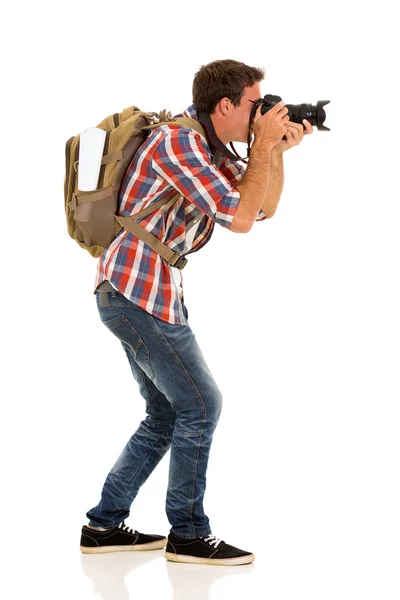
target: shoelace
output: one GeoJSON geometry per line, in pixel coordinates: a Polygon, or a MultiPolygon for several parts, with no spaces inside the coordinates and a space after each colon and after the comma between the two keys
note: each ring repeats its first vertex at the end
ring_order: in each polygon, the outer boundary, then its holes
{"type": "Polygon", "coordinates": [[[124,521],[118,525],[118,528],[122,529],[122,530],[132,534],[135,534],[136,532],[136,530],[134,530],[126,525],[124,521]]]}
{"type": "Polygon", "coordinates": [[[214,546],[216,549],[221,542],[221,539],[218,538],[214,535],[210,535],[202,538],[206,543],[207,541],[210,545],[214,545],[214,546]]]}

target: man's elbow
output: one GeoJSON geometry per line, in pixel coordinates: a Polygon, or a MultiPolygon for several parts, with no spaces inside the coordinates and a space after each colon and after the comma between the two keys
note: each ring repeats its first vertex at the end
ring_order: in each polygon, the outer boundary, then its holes
{"type": "MultiPolygon", "coordinates": [[[[231,224],[230,230],[236,233],[249,233],[257,219],[251,221],[239,219],[235,214],[231,224]]],[[[264,212],[265,216],[269,219],[273,217],[276,211],[271,211],[268,213],[264,212]]],[[[262,218],[257,220],[263,220],[262,218]]]]}
{"type": "Polygon", "coordinates": [[[239,218],[235,215],[231,223],[230,229],[232,232],[239,233],[246,233],[251,230],[251,226],[248,222],[244,220],[239,218]]]}
{"type": "MultiPolygon", "coordinates": [[[[246,233],[250,232],[253,227],[254,223],[256,223],[256,221],[261,221],[266,219],[254,219],[256,220],[247,223],[242,231],[244,233],[246,233]]],[[[273,217],[275,213],[275,210],[274,212],[266,213],[264,213],[266,218],[269,219],[273,217]]]]}

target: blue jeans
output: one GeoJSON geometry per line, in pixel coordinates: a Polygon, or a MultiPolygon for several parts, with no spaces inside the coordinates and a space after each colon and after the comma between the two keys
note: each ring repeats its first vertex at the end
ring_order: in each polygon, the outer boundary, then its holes
{"type": "MultiPolygon", "coordinates": [[[[212,438],[221,412],[222,396],[207,365],[194,335],[187,321],[188,313],[183,303],[186,325],[172,324],[162,321],[128,300],[116,290],[106,292],[109,306],[101,306],[97,290],[96,301],[102,323],[120,340],[146,405],[146,417],[129,440],[105,480],[99,504],[86,513],[90,525],[110,528],[129,517],[131,506],[140,488],[166,453],[171,447],[168,487],[166,497],[166,513],[173,533],[185,539],[204,536],[211,533],[210,522],[203,509],[203,499],[206,487],[206,473],[212,438]]],[[[114,382],[117,390],[119,386],[117,374],[114,382]]]]}

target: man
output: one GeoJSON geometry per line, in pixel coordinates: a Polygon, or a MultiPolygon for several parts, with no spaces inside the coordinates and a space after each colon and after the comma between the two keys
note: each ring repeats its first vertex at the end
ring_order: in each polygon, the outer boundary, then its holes
{"type": "MultiPolygon", "coordinates": [[[[208,459],[213,435],[221,412],[222,397],[188,323],[188,312],[184,302],[181,270],[171,266],[152,249],[128,231],[123,229],[99,257],[95,288],[96,300],[101,320],[121,342],[146,405],[147,416],[129,440],[106,479],[99,504],[85,513],[90,522],[82,528],[81,551],[87,553],[166,548],[166,558],[171,561],[226,565],[248,564],[254,560],[254,554],[231,546],[214,536],[203,507],[208,459]],[[124,524],[132,504],[140,488],[169,449],[171,449],[166,511],[171,527],[168,537],[140,533],[124,524]]],[[[299,144],[304,135],[312,132],[312,125],[304,120],[304,126],[289,121],[288,110],[282,101],[262,116],[259,106],[251,126],[253,142],[247,169],[230,159],[225,145],[229,142],[247,142],[251,109],[261,95],[259,82],[264,78],[264,71],[232,60],[220,60],[201,67],[193,80],[193,103],[182,115],[201,121],[206,138],[193,129],[172,124],[162,125],[153,131],[140,148],[127,170],[120,188],[120,216],[130,216],[176,191],[181,194],[177,202],[164,212],[156,209],[140,219],[140,225],[182,256],[198,250],[210,239],[215,222],[237,233],[248,233],[255,221],[273,217],[283,188],[283,152],[299,144]]]]}

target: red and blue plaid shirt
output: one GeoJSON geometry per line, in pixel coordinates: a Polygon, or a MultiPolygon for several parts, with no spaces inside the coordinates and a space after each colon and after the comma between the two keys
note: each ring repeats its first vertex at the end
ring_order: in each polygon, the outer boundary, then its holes
{"type": "MultiPolygon", "coordinates": [[[[165,212],[158,210],[138,220],[140,225],[177,253],[186,255],[200,249],[211,237],[215,223],[229,229],[238,206],[240,195],[235,186],[243,176],[245,170],[243,166],[224,157],[219,167],[212,165],[212,155],[206,140],[195,130],[170,123],[153,130],[135,155],[124,176],[119,193],[119,216],[131,216],[163,198],[169,196],[175,188],[182,196],[165,212]]],[[[182,281],[182,272],[169,264],[151,248],[127,230],[122,229],[99,258],[95,282],[95,290],[102,281],[107,280],[128,299],[159,319],[174,324],[186,324],[182,307],[183,296],[182,281]],[[176,281],[176,275],[180,281],[180,287],[176,281]]],[[[184,113],[177,115],[197,119],[196,107],[192,104],[184,113]]],[[[261,209],[257,220],[266,219],[261,209]]]]}

